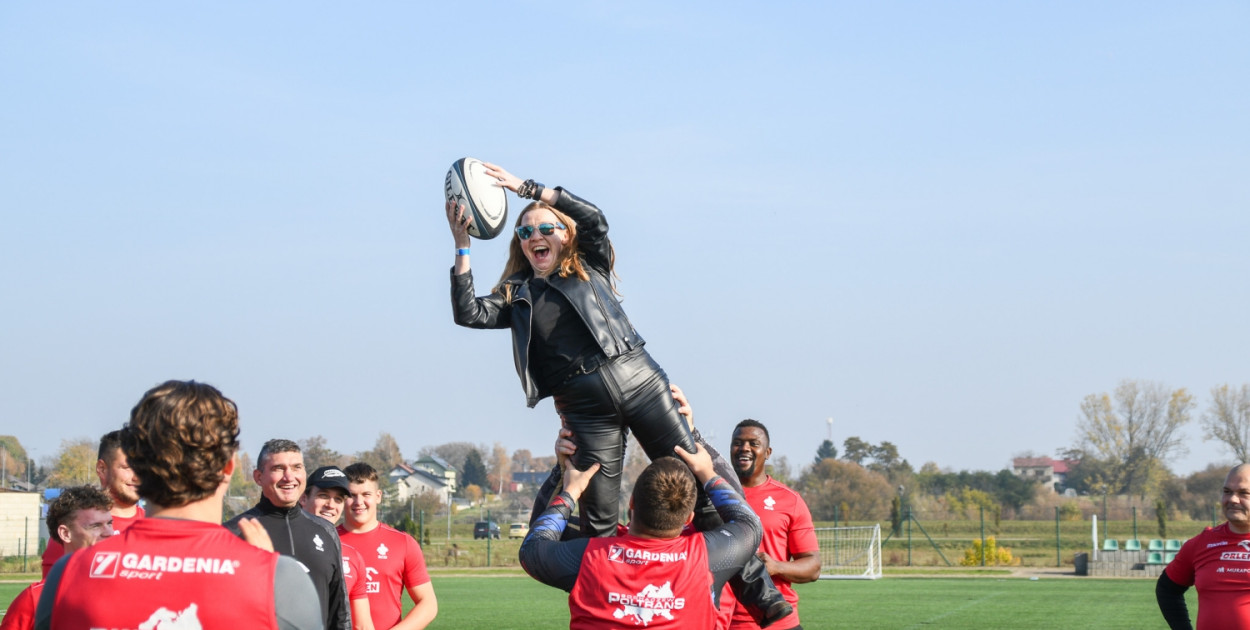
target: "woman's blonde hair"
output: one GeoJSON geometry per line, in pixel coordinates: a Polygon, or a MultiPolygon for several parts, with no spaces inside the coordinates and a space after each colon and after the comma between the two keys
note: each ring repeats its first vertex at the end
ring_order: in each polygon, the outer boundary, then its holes
{"type": "MultiPolygon", "coordinates": [[[[589,277],[578,254],[578,236],[576,223],[566,214],[541,201],[534,201],[526,206],[518,215],[515,226],[519,227],[524,216],[531,211],[542,209],[548,210],[554,214],[558,221],[564,225],[568,235],[568,240],[562,248],[555,272],[560,278],[575,275],[583,281],[588,281],[589,277]]],[[[530,264],[524,253],[521,240],[514,229],[509,249],[509,257],[498,283],[492,292],[502,293],[506,300],[511,300],[513,286],[506,284],[506,280],[516,274],[531,269],[530,264]]],[[[614,278],[614,251],[609,257],[609,275],[614,278]]]]}

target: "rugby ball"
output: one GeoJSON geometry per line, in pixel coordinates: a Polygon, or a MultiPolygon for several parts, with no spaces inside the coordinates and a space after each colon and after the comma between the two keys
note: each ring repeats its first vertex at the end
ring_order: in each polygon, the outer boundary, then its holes
{"type": "Polygon", "coordinates": [[[485,167],[480,160],[466,157],[455,161],[447,173],[445,181],[445,193],[447,200],[464,206],[466,216],[470,219],[467,231],[470,236],[480,239],[493,239],[502,232],[507,219],[507,201],[505,189],[499,185],[497,180],[487,175],[485,167]]]}

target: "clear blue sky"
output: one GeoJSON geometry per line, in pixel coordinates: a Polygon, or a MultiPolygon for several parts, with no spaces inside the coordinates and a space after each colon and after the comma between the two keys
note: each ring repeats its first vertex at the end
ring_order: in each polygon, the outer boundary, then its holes
{"type": "MultiPolygon", "coordinates": [[[[455,158],[473,155],[596,201],[611,220],[627,310],[657,359],[694,400],[699,424],[725,447],[733,422],[753,416],[771,427],[776,454],[807,464],[833,418],[833,439],[891,440],[914,465],[998,470],[1024,450],[1046,455],[1073,443],[1080,399],[1134,377],[1192,389],[1205,410],[1211,386],[1250,382],[1246,236],[1250,229],[1250,6],[1244,2],[584,3],[0,2],[0,433],[15,434],[40,458],[53,454],[62,438],[93,437],[120,426],[144,389],[171,377],[214,383],[240,404],[245,448],[254,453],[266,438],[323,435],[341,452],[370,448],[381,430],[394,434],[406,455],[445,441],[494,442],[547,454],[557,422],[550,401],[528,411],[513,368],[507,332],[460,329],[451,322],[447,277],[454,251],[441,206],[443,174],[455,158]]],[[[1224,457],[1195,424],[1187,429],[1191,454],[1174,462],[1182,474],[1224,457]]],[[[506,240],[473,244],[480,286],[498,277],[506,240]]]]}

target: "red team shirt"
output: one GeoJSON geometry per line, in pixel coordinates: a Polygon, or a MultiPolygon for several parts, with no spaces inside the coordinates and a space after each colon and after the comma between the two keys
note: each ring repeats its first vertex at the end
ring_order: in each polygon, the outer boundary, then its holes
{"type": "Polygon", "coordinates": [[[402,620],[402,595],[405,587],[414,587],[431,581],[419,546],[411,535],[380,523],[377,528],[365,533],[350,533],[342,526],[337,527],[342,542],[355,548],[364,560],[364,580],[369,600],[372,619],[376,630],[388,630],[402,620]]]}
{"type": "Polygon", "coordinates": [[[682,536],[671,539],[648,539],[627,535],[619,537],[597,538],[590,540],[582,557],[580,571],[569,597],[570,629],[625,628],[645,627],[651,630],[678,628],[685,630],[710,630],[714,627],[713,579],[708,567],[707,549],[702,535],[682,536]],[[615,625],[604,620],[617,619],[615,625]]]}
{"type": "Polygon", "coordinates": [[[342,542],[342,560],[345,589],[348,594],[349,600],[355,600],[368,599],[367,586],[363,576],[365,572],[365,564],[362,556],[355,548],[342,542]]]}
{"type": "Polygon", "coordinates": [[[274,596],[274,576],[279,554],[261,550],[235,536],[222,525],[177,519],[147,519],[138,521],[122,533],[69,556],[55,595],[52,629],[171,627],[202,628],[206,630],[231,629],[240,627],[277,629],[274,596]]]}
{"type": "Polygon", "coordinates": [[[1233,630],[1250,629],[1250,535],[1235,534],[1225,523],[1215,528],[1208,528],[1185,543],[1165,571],[1172,581],[1181,586],[1196,586],[1198,594],[1197,630],[1233,630]]]}
{"type": "MultiPolygon", "coordinates": [[[[42,575],[45,579],[52,566],[64,555],[64,548],[57,538],[52,535],[42,556],[42,575]]],[[[145,517],[145,510],[140,506],[136,506],[136,514],[132,517],[113,517],[113,526],[115,534],[125,530],[136,521],[145,517]]]]}
{"type": "MultiPolygon", "coordinates": [[[[765,483],[755,487],[743,487],[746,501],[761,520],[763,537],[760,549],[776,560],[787,561],[792,557],[806,552],[820,552],[810,511],[799,494],[786,486],[769,477],[765,483]]],[[[738,604],[727,586],[722,593],[720,616],[722,627],[753,629],[759,628],[746,609],[738,604]],[[728,614],[732,606],[732,617],[728,614]]],[[[782,577],[774,576],[773,580],[785,599],[795,609],[791,615],[769,626],[770,630],[782,630],[797,627],[800,623],[798,612],[798,597],[791,583],[782,577]]]]}
{"type": "Polygon", "coordinates": [[[35,614],[40,594],[45,583],[41,580],[32,584],[21,592],[10,605],[0,624],[0,630],[33,630],[35,622],[35,614]]]}

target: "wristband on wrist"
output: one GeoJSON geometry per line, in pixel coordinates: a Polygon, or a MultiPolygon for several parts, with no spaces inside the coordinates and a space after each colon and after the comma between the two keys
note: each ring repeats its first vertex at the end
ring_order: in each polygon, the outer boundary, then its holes
{"type": "Polygon", "coordinates": [[[468,256],[470,253],[470,248],[459,248],[455,251],[457,256],[468,256]]]}
{"type": "Polygon", "coordinates": [[[527,179],[517,188],[517,195],[522,198],[537,200],[541,200],[541,194],[545,189],[543,185],[532,179],[527,179]]]}

